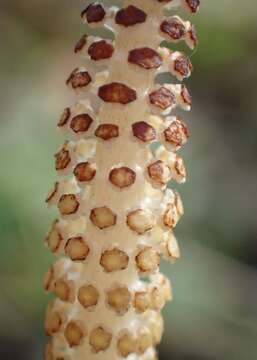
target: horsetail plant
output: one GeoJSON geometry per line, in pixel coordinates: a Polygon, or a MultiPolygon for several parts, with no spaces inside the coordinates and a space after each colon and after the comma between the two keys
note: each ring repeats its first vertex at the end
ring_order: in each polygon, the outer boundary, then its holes
{"type": "Polygon", "coordinates": [[[58,208],[61,217],[53,223],[46,239],[46,244],[53,253],[59,257],[46,274],[44,284],[46,290],[55,294],[57,298],[48,305],[45,324],[46,332],[51,338],[46,348],[45,360],[115,360],[127,358],[131,360],[157,360],[156,346],[160,343],[163,331],[162,308],[172,298],[170,281],[158,271],[161,255],[173,262],[181,256],[173,230],[183,214],[183,207],[179,193],[166,187],[170,179],[182,184],[187,177],[183,160],[177,152],[188,140],[188,129],[182,119],[172,113],[175,108],[181,108],[187,111],[191,109],[191,96],[182,81],[191,75],[192,65],[188,57],[182,52],[169,49],[172,44],[184,40],[191,50],[196,47],[197,41],[195,28],[191,23],[172,13],[179,5],[185,10],[195,14],[199,7],[199,0],[123,0],[120,7],[104,5],[101,1],[89,4],[81,14],[83,21],[87,23],[93,34],[96,28],[107,28],[113,32],[113,40],[85,34],[76,44],[74,52],[83,56],[83,67],[75,68],[65,83],[78,95],[78,102],[63,111],[57,126],[71,135],[72,140],[66,141],[55,156],[55,168],[60,177],[46,199],[47,204],[58,208]],[[177,83],[158,83],[158,75],[169,71],[177,83]],[[169,42],[169,47],[161,46],[169,42]]]}

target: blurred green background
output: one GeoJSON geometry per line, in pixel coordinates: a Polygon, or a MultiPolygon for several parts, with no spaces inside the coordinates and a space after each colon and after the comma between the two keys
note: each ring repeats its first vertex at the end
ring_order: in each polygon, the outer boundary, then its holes
{"type": "MultiPolygon", "coordinates": [[[[162,360],[180,359],[201,360],[257,360],[257,228],[256,224],[257,206],[256,196],[257,170],[257,104],[257,6],[255,0],[236,1],[232,0],[219,1],[203,0],[200,13],[195,16],[193,21],[197,24],[200,46],[191,56],[196,70],[188,84],[194,97],[193,111],[183,116],[191,128],[191,140],[183,152],[189,171],[187,184],[180,189],[184,202],[186,213],[176,232],[182,248],[182,259],[175,265],[163,265],[165,273],[170,275],[174,289],[174,301],[165,309],[166,331],[160,351],[162,360]]],[[[36,360],[42,358],[41,351],[45,340],[42,326],[45,306],[48,300],[41,287],[41,278],[53,259],[44,247],[43,238],[55,213],[44,208],[44,198],[56,177],[53,167],[53,154],[63,140],[57,133],[55,128],[58,117],[63,108],[73,101],[72,95],[63,84],[69,72],[81,62],[72,52],[74,43],[86,29],[79,19],[79,12],[86,4],[81,1],[0,0],[0,36],[1,42],[0,65],[1,91],[0,150],[0,224],[1,232],[0,255],[0,277],[1,281],[0,304],[0,358],[7,360],[36,360]]]]}

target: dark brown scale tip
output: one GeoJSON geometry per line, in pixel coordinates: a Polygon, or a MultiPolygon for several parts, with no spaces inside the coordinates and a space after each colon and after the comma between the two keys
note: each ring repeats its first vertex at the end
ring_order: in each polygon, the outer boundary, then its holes
{"type": "Polygon", "coordinates": [[[117,24],[122,25],[126,27],[135,25],[140,23],[144,23],[146,21],[147,15],[145,12],[138,8],[132,5],[131,5],[127,7],[118,11],[116,15],[115,20],[117,24]]]}
{"type": "Polygon", "coordinates": [[[92,80],[91,76],[90,75],[87,71],[79,71],[79,69],[77,67],[71,74],[67,80],[66,83],[67,85],[71,85],[73,89],[80,88],[87,86],[92,80]]]}
{"type": "Polygon", "coordinates": [[[129,53],[128,60],[129,62],[137,65],[145,69],[155,69],[159,68],[162,64],[162,59],[158,52],[150,48],[146,47],[141,47],[143,48],[138,48],[130,51],[129,53]]]}
{"type": "Polygon", "coordinates": [[[176,98],[174,94],[168,89],[164,87],[160,87],[159,89],[154,91],[149,94],[149,97],[150,103],[164,110],[171,106],[176,104],[176,98]]]}
{"type": "Polygon", "coordinates": [[[76,116],[71,120],[70,127],[75,133],[86,132],[89,128],[93,121],[93,119],[87,114],[80,114],[76,116]]]}
{"type": "Polygon", "coordinates": [[[119,128],[117,125],[111,124],[102,124],[100,125],[99,125],[95,132],[95,136],[96,136],[104,140],[109,140],[113,138],[115,138],[119,136],[119,128]]]}
{"type": "Polygon", "coordinates": [[[61,116],[57,125],[58,127],[62,127],[67,124],[68,121],[70,117],[71,113],[70,108],[65,108],[61,116]]]}
{"type": "Polygon", "coordinates": [[[186,86],[184,85],[182,85],[181,95],[184,102],[190,106],[192,105],[192,98],[186,86]]]}
{"type": "Polygon", "coordinates": [[[105,10],[104,9],[100,4],[96,4],[92,3],[81,13],[81,17],[86,19],[88,23],[99,22],[103,20],[106,14],[105,10]]]}
{"type": "Polygon", "coordinates": [[[174,67],[175,71],[177,71],[181,76],[185,77],[189,76],[193,68],[191,63],[188,57],[184,55],[180,55],[174,62],[174,67]]]}
{"type": "Polygon", "coordinates": [[[74,170],[74,175],[79,182],[86,182],[90,181],[95,177],[96,173],[96,169],[95,165],[88,162],[84,162],[77,164],[74,170]]]}
{"type": "Polygon", "coordinates": [[[79,51],[83,50],[84,47],[87,43],[87,36],[86,34],[82,36],[75,46],[74,51],[76,53],[81,52],[79,51]]]}
{"type": "Polygon", "coordinates": [[[168,35],[171,39],[176,41],[179,40],[185,36],[186,32],[186,30],[184,24],[176,17],[172,17],[172,18],[165,20],[162,22],[160,28],[162,32],[168,35]]]}
{"type": "Polygon", "coordinates": [[[88,50],[88,53],[92,59],[96,61],[98,60],[107,59],[111,57],[114,51],[114,47],[110,44],[104,40],[100,40],[102,41],[98,41],[91,44],[88,50]]]}
{"type": "Polygon", "coordinates": [[[140,140],[144,142],[147,142],[152,141],[156,139],[156,130],[152,126],[147,123],[143,121],[141,121],[133,124],[132,127],[133,135],[140,140]]]}
{"type": "Polygon", "coordinates": [[[98,95],[103,101],[113,103],[127,104],[137,99],[137,95],[135,90],[121,83],[115,82],[112,83],[104,85],[99,88],[98,95]]]}
{"type": "Polygon", "coordinates": [[[136,173],[131,169],[127,167],[119,167],[121,168],[116,168],[111,171],[109,175],[109,181],[114,185],[120,188],[123,188],[128,187],[134,184],[136,177],[136,173]]]}
{"type": "Polygon", "coordinates": [[[185,0],[185,2],[189,9],[192,13],[196,13],[199,9],[200,4],[200,0],[185,0]]]}

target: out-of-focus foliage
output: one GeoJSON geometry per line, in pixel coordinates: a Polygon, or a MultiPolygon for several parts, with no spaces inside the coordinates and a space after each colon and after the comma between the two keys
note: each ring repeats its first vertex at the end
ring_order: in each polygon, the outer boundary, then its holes
{"type": "MultiPolygon", "coordinates": [[[[161,359],[184,359],[253,360],[257,358],[257,232],[256,225],[257,203],[255,199],[257,176],[257,127],[256,116],[257,70],[257,37],[256,20],[257,6],[254,0],[237,1],[231,0],[221,1],[203,0],[201,12],[192,19],[197,25],[200,41],[199,48],[191,55],[195,70],[189,84],[194,97],[193,113],[184,116],[191,129],[191,141],[183,152],[188,168],[188,183],[179,189],[184,200],[186,214],[177,231],[183,254],[182,259],[175,265],[165,265],[164,271],[172,277],[174,291],[174,301],[165,309],[166,325],[165,337],[161,350],[161,359]]],[[[1,231],[0,254],[0,271],[1,287],[0,298],[1,338],[0,355],[7,360],[40,359],[43,340],[43,316],[47,299],[41,288],[41,278],[53,259],[43,245],[43,239],[51,220],[55,215],[54,211],[47,211],[44,206],[44,197],[55,179],[53,167],[53,154],[63,139],[56,133],[55,124],[62,109],[73,101],[72,94],[65,89],[64,80],[73,68],[82,61],[72,54],[73,44],[85,30],[79,20],[79,12],[84,3],[79,1],[1,0],[0,8],[1,40],[0,71],[1,82],[0,157],[1,166],[0,179],[0,223],[1,231]]]]}

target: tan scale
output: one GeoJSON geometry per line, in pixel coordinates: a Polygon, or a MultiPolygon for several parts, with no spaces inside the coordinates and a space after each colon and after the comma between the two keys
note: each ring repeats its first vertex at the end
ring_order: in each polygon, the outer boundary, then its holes
{"type": "Polygon", "coordinates": [[[85,261],[90,252],[90,249],[83,237],[79,236],[78,237],[74,237],[69,239],[66,244],[65,247],[65,252],[67,256],[69,256],[70,259],[74,261],[85,261]]]}
{"type": "Polygon", "coordinates": [[[101,351],[105,351],[110,345],[112,338],[112,334],[102,327],[97,327],[97,328],[93,330],[90,334],[89,342],[92,348],[93,352],[95,352],[97,353],[101,351]]]}
{"type": "Polygon", "coordinates": [[[59,279],[55,282],[54,287],[54,291],[56,295],[60,300],[70,302],[68,301],[72,302],[74,299],[74,285],[73,281],[69,281],[66,279],[59,279]]]}
{"type": "Polygon", "coordinates": [[[117,348],[118,352],[121,356],[125,358],[129,356],[129,355],[137,352],[137,339],[133,335],[129,333],[125,333],[118,339],[117,344],[117,348]]]}
{"type": "Polygon", "coordinates": [[[53,309],[52,303],[48,308],[47,311],[45,322],[45,330],[47,335],[52,335],[60,331],[61,328],[63,324],[63,320],[59,312],[53,309]]]}
{"type": "Polygon", "coordinates": [[[64,194],[64,196],[63,194],[59,200],[58,205],[58,206],[60,213],[65,216],[70,215],[76,213],[79,208],[80,204],[78,200],[74,194],[64,194]]]}
{"type": "Polygon", "coordinates": [[[93,209],[90,214],[90,219],[94,225],[100,229],[104,229],[115,225],[116,223],[117,216],[113,212],[112,210],[105,206],[103,207],[101,207],[93,209]]]}
{"type": "Polygon", "coordinates": [[[131,299],[131,295],[129,291],[126,287],[118,287],[111,290],[107,291],[106,298],[107,304],[118,314],[123,314],[128,311],[130,305],[131,299]]]}
{"type": "Polygon", "coordinates": [[[157,251],[150,247],[145,247],[137,254],[136,259],[136,264],[138,268],[139,271],[143,273],[153,272],[157,270],[159,266],[160,262],[160,255],[157,251]]]}
{"type": "Polygon", "coordinates": [[[99,297],[100,296],[98,290],[92,285],[85,285],[81,287],[78,292],[78,300],[82,306],[86,309],[91,308],[96,305],[97,305],[99,297]]]}
{"type": "Polygon", "coordinates": [[[70,347],[75,347],[81,345],[87,333],[86,332],[85,328],[81,326],[81,324],[77,321],[75,321],[71,320],[67,325],[64,332],[64,335],[70,347]]]}
{"type": "Polygon", "coordinates": [[[127,268],[129,262],[129,258],[127,254],[123,251],[117,248],[112,248],[114,249],[104,251],[101,256],[100,263],[101,265],[107,273],[109,273],[123,270],[127,268]]]}

